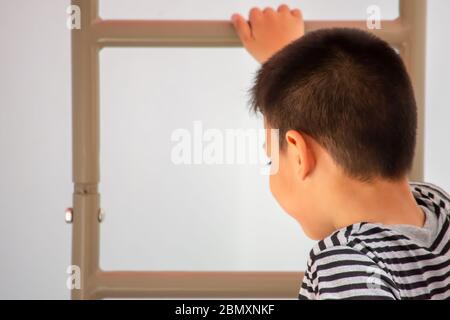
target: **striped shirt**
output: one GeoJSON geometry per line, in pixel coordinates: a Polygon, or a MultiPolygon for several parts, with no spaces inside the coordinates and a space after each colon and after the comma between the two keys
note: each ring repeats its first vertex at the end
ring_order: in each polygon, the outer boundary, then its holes
{"type": "Polygon", "coordinates": [[[354,224],[336,231],[331,235],[317,243],[311,251],[302,285],[299,294],[299,299],[450,299],[450,200],[448,194],[437,186],[427,183],[410,183],[410,187],[417,203],[424,211],[426,219],[423,228],[407,225],[387,225],[363,222],[354,224]]]}

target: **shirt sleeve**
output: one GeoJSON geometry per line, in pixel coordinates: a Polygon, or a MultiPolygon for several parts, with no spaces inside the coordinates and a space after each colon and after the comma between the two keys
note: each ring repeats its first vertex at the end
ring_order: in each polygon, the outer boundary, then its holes
{"type": "Polygon", "coordinates": [[[366,255],[350,247],[338,246],[326,249],[315,256],[310,257],[308,264],[299,294],[299,300],[310,299],[368,299],[372,300],[381,299],[398,299],[399,295],[395,284],[384,270],[366,255]]]}

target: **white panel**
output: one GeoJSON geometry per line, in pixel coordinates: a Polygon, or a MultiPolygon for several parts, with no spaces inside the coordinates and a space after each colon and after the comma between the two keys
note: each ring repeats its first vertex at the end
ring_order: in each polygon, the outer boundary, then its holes
{"type": "Polygon", "coordinates": [[[106,269],[193,270],[305,270],[306,257],[313,242],[305,238],[297,222],[281,210],[270,194],[267,176],[261,175],[257,165],[174,165],[171,160],[171,150],[176,143],[171,141],[171,133],[179,127],[193,132],[193,121],[201,120],[204,129],[216,128],[220,130],[230,129],[261,128],[261,120],[250,113],[247,104],[249,87],[257,65],[242,48],[214,49],[106,49],[101,53],[101,182],[102,206],[107,214],[101,230],[101,266],[106,269]]]}
{"type": "Polygon", "coordinates": [[[449,108],[450,94],[449,86],[450,80],[450,64],[448,58],[450,55],[450,46],[448,41],[443,40],[443,34],[449,29],[444,27],[450,8],[450,2],[446,0],[430,0],[428,4],[427,44],[426,63],[426,97],[425,120],[425,148],[424,171],[425,181],[431,182],[440,186],[450,193],[450,150],[449,146],[450,130],[449,121],[450,117],[450,106],[449,108]]]}
{"type": "Polygon", "coordinates": [[[378,5],[381,11],[382,19],[395,19],[398,15],[398,0],[296,0],[284,1],[262,0],[256,1],[228,0],[224,1],[216,0],[150,0],[100,0],[100,15],[106,19],[219,19],[221,20],[228,19],[235,11],[246,15],[250,8],[257,6],[262,8],[268,6],[276,7],[282,3],[285,3],[292,7],[298,7],[303,10],[305,18],[309,20],[347,20],[351,19],[364,20],[367,18],[367,8],[372,5],[378,5]]]}

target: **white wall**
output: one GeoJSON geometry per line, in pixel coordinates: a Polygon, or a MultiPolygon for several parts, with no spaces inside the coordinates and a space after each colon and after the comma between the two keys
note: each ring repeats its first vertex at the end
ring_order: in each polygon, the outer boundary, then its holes
{"type": "Polygon", "coordinates": [[[450,149],[450,144],[448,140],[450,137],[450,128],[449,124],[450,114],[450,64],[449,60],[450,54],[450,45],[447,39],[446,33],[448,30],[448,25],[447,18],[450,11],[450,2],[443,0],[429,0],[428,6],[427,45],[427,56],[426,91],[425,140],[425,180],[436,184],[450,192],[450,149]]]}
{"type": "Polygon", "coordinates": [[[0,202],[0,298],[69,298],[69,293],[65,286],[66,269],[70,262],[70,247],[71,229],[64,221],[64,208],[71,205],[71,156],[70,51],[69,32],[65,26],[65,11],[68,1],[53,0],[28,0],[12,1],[0,0],[0,38],[2,42],[0,52],[0,202]]]}
{"type": "MultiPolygon", "coordinates": [[[[194,54],[183,51],[180,55],[143,49],[126,55],[120,50],[103,52],[103,66],[115,66],[102,73],[105,91],[102,95],[102,202],[108,212],[102,228],[102,265],[112,268],[146,268],[255,269],[284,269],[301,268],[310,243],[301,233],[296,223],[277,207],[260,177],[241,169],[240,174],[246,174],[247,180],[237,184],[230,178],[237,171],[224,169],[219,172],[196,168],[184,174],[178,192],[186,190],[192,176],[198,173],[203,177],[202,183],[188,189],[190,195],[170,198],[182,201],[184,211],[176,211],[179,205],[170,201],[154,202],[155,193],[162,199],[169,197],[169,188],[179,175],[168,175],[167,181],[155,186],[147,175],[138,175],[139,169],[163,177],[159,169],[176,170],[165,164],[161,153],[154,152],[168,146],[159,139],[147,139],[142,132],[152,136],[154,125],[168,133],[171,126],[185,127],[201,115],[208,125],[221,124],[225,127],[233,127],[235,117],[239,118],[239,125],[250,126],[257,123],[255,119],[247,118],[243,92],[238,90],[248,83],[248,72],[255,66],[249,58],[235,49],[203,53],[199,62],[194,54]],[[201,199],[205,190],[202,186],[215,180],[204,180],[214,174],[221,187],[228,187],[226,195],[199,202],[191,200],[196,195],[201,199]],[[168,96],[171,77],[177,73],[166,66],[177,63],[182,54],[189,63],[179,64],[183,92],[168,96]],[[169,111],[180,97],[187,106],[195,106],[191,112],[173,119],[169,111]],[[157,87],[160,91],[147,91],[144,84],[154,82],[157,76],[163,75],[157,87]],[[232,113],[210,111],[205,106],[222,109],[228,104],[232,113]],[[113,156],[124,149],[131,153],[128,159],[113,156]],[[219,79],[208,76],[208,68],[224,77],[219,79]],[[198,233],[187,232],[182,223],[197,228],[198,233]],[[207,86],[208,92],[196,95],[200,84],[207,86]],[[211,228],[202,231],[198,226],[205,220],[211,228]],[[191,82],[188,72],[197,71],[191,82]],[[260,202],[246,200],[246,193],[250,199],[261,198],[260,202]],[[212,64],[218,58],[222,58],[220,66],[212,64]],[[155,246],[156,237],[165,239],[155,246]],[[263,255],[265,248],[274,256],[263,255]],[[196,210],[198,215],[183,215],[196,210]],[[219,96],[218,106],[211,103],[219,96]],[[128,198],[120,202],[119,194],[128,198]],[[157,166],[145,165],[157,161],[157,166]],[[201,70],[200,62],[208,67],[201,70]],[[151,122],[157,114],[159,121],[151,122]]],[[[0,298],[69,298],[69,292],[65,287],[66,269],[70,262],[71,227],[64,223],[64,208],[71,205],[71,160],[70,51],[69,32],[65,26],[67,0],[0,0],[0,65],[0,298]]],[[[441,41],[445,36],[446,14],[450,9],[450,2],[443,0],[429,0],[427,77],[426,152],[426,179],[450,190],[450,155],[447,139],[450,135],[450,127],[445,122],[450,115],[449,102],[450,65],[446,59],[450,53],[450,45],[441,41]]],[[[181,18],[183,13],[189,18],[227,18],[234,10],[245,11],[254,3],[269,3],[265,1],[216,2],[212,7],[210,1],[198,2],[200,10],[186,1],[152,11],[148,2],[134,0],[135,12],[117,7],[125,1],[110,0],[111,8],[103,11],[104,15],[152,18],[152,13],[161,18],[181,18]]],[[[340,7],[337,0],[319,10],[316,1],[303,0],[307,18],[326,18],[335,13],[345,18],[358,17],[362,9],[361,1],[345,1],[346,7],[340,7]]],[[[394,15],[391,1],[368,1],[378,4],[394,15]]],[[[219,189],[216,184],[208,187],[219,189]]]]}

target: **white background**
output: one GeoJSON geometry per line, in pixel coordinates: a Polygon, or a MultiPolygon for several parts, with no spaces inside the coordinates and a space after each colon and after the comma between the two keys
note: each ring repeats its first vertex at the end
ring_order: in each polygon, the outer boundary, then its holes
{"type": "MultiPolygon", "coordinates": [[[[102,228],[102,265],[107,268],[166,269],[284,270],[303,269],[307,251],[312,243],[304,237],[297,223],[281,211],[270,196],[265,177],[259,176],[252,167],[176,168],[168,162],[171,130],[180,127],[191,129],[193,120],[205,120],[205,127],[233,128],[258,126],[258,119],[250,116],[246,108],[246,93],[257,64],[240,49],[194,50],[143,49],[128,51],[117,49],[102,52],[102,205],[108,214],[102,228]]],[[[64,208],[70,206],[72,194],[71,167],[70,33],[65,27],[67,0],[0,0],[0,150],[0,298],[69,298],[69,291],[65,288],[66,268],[70,264],[71,226],[64,224],[64,208]]],[[[446,122],[449,117],[450,47],[444,40],[450,2],[443,0],[430,0],[428,17],[425,179],[450,190],[450,177],[448,141],[450,129],[446,122]]],[[[103,16],[119,18],[180,18],[225,19],[234,11],[246,12],[251,6],[277,2],[259,1],[135,1],[110,0],[108,6],[101,7],[103,16]]],[[[306,19],[363,18],[368,4],[379,4],[386,18],[395,17],[395,1],[322,1],[302,0],[306,19]]]]}

